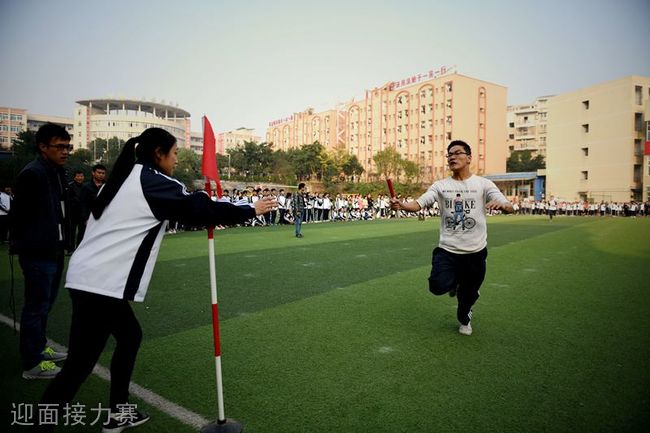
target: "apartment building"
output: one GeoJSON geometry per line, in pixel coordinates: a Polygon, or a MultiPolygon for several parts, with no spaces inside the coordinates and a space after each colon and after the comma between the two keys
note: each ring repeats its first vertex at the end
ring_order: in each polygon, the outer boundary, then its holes
{"type": "Polygon", "coordinates": [[[507,132],[508,136],[507,140],[508,156],[515,151],[530,150],[532,158],[538,155],[546,156],[547,126],[547,104],[550,96],[543,96],[536,99],[534,103],[530,104],[508,106],[507,111],[507,119],[508,125],[507,132]]]}
{"type": "Polygon", "coordinates": [[[472,168],[476,174],[505,173],[506,151],[506,123],[507,89],[502,86],[442,69],[419,74],[366,91],[363,99],[346,103],[333,110],[315,114],[311,109],[271,123],[267,133],[267,141],[280,144],[276,148],[284,150],[313,142],[315,137],[328,148],[341,147],[357,157],[366,170],[363,176],[367,179],[377,173],[373,156],[389,147],[396,149],[404,158],[418,163],[423,181],[431,181],[447,176],[446,147],[451,140],[460,139],[469,143],[473,150],[472,168]]]}
{"type": "Polygon", "coordinates": [[[642,198],[644,202],[650,201],[650,98],[645,104],[645,144],[643,147],[643,194],[642,198]]]}
{"type": "Polygon", "coordinates": [[[7,107],[0,107],[0,150],[8,150],[13,144],[13,140],[17,138],[18,134],[22,131],[27,129],[27,110],[23,109],[7,107]]]}
{"type": "Polygon", "coordinates": [[[241,127],[234,130],[225,132],[217,133],[215,138],[216,140],[216,151],[220,154],[225,154],[228,149],[235,148],[244,144],[244,142],[254,142],[258,143],[261,141],[261,137],[255,135],[252,128],[241,127]]]}
{"type": "Polygon", "coordinates": [[[107,140],[113,137],[117,137],[125,141],[151,127],[158,127],[166,130],[176,137],[178,148],[190,148],[191,140],[190,113],[176,106],[160,102],[116,98],[77,101],[74,117],[75,136],[73,142],[76,148],[87,148],[91,141],[100,138],[107,140]]]}
{"type": "Polygon", "coordinates": [[[35,132],[42,126],[47,123],[51,123],[56,124],[63,127],[70,134],[72,143],[74,140],[74,119],[72,118],[59,116],[43,115],[27,113],[27,129],[31,131],[35,132]]]}
{"type": "Polygon", "coordinates": [[[648,118],[647,105],[650,98],[650,77],[630,76],[552,97],[548,100],[547,143],[547,196],[553,195],[562,199],[573,200],[606,201],[623,202],[642,199],[644,194],[644,144],[647,139],[648,118]]]}
{"type": "Polygon", "coordinates": [[[301,112],[295,113],[291,116],[270,122],[266,134],[266,142],[273,143],[274,149],[286,151],[290,149],[313,143],[317,141],[329,150],[345,145],[346,109],[342,104],[337,108],[316,113],[312,107],[301,112]]]}

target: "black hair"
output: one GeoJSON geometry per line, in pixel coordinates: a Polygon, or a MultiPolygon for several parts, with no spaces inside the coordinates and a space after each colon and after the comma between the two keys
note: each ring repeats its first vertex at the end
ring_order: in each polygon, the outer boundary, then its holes
{"type": "Polygon", "coordinates": [[[136,162],[154,164],[156,155],[156,150],[159,149],[161,153],[168,154],[169,152],[176,143],[176,138],[167,131],[161,128],[148,128],[141,135],[130,139],[124,144],[122,150],[115,163],[110,177],[93,203],[92,208],[93,215],[96,219],[100,218],[107,205],[111,202],[131,172],[136,162]]]}
{"type": "Polygon", "coordinates": [[[74,176],[76,176],[78,174],[84,174],[83,170],[78,169],[74,171],[74,176]]]}
{"type": "Polygon", "coordinates": [[[455,146],[461,146],[463,147],[465,152],[469,155],[471,155],[471,147],[465,142],[461,140],[454,140],[448,145],[447,149],[448,153],[450,149],[455,146]]]}
{"type": "Polygon", "coordinates": [[[99,169],[102,170],[106,171],[107,170],[105,166],[102,164],[95,164],[92,168],[92,170],[93,172],[99,169]]]}
{"type": "Polygon", "coordinates": [[[304,188],[305,187],[305,183],[301,183],[303,182],[299,183],[298,188],[299,190],[304,188]]]}
{"type": "Polygon", "coordinates": [[[53,138],[58,138],[62,140],[68,141],[72,140],[69,134],[62,126],[48,122],[39,128],[35,135],[35,139],[36,145],[42,144],[49,145],[53,138]]]}

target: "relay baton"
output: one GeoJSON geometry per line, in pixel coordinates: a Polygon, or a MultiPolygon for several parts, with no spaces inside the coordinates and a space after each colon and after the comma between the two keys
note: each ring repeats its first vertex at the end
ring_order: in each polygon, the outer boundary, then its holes
{"type": "Polygon", "coordinates": [[[386,180],[390,194],[391,198],[395,198],[395,193],[391,179],[387,178],[386,180]]]}

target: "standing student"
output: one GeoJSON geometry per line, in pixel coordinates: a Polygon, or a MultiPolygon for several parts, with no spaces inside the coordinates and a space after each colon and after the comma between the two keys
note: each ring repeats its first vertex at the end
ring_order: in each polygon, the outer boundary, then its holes
{"type": "Polygon", "coordinates": [[[7,241],[8,237],[9,218],[9,214],[11,206],[12,196],[6,191],[11,191],[8,187],[4,190],[0,190],[0,243],[3,244],[7,241]]]}
{"type": "Polygon", "coordinates": [[[301,182],[298,186],[298,190],[293,196],[291,202],[294,219],[295,229],[295,236],[298,238],[302,238],[301,228],[307,205],[305,195],[305,183],[301,182]]]}
{"type": "Polygon", "coordinates": [[[451,141],[447,149],[448,166],[452,173],[451,177],[434,182],[428,190],[416,200],[411,202],[401,202],[396,199],[391,199],[391,207],[396,210],[415,212],[439,202],[441,211],[439,244],[432,252],[432,267],[429,279],[429,290],[435,295],[449,294],[458,298],[457,318],[460,323],[458,331],[464,335],[472,335],[471,319],[473,306],[479,297],[479,290],[486,274],[487,240],[486,211],[493,210],[500,210],[506,213],[514,212],[512,205],[491,181],[471,173],[470,166],[472,155],[470,146],[461,140],[451,141]],[[455,230],[459,208],[464,212],[463,223],[463,230],[455,230]],[[469,223],[471,217],[473,223],[469,223]]]}
{"type": "Polygon", "coordinates": [[[64,360],[68,354],[55,351],[46,345],[46,336],[48,317],[57,297],[64,264],[64,252],[69,236],[66,200],[67,196],[64,166],[72,148],[68,132],[61,126],[48,123],[39,128],[35,136],[38,157],[24,167],[18,176],[14,188],[14,196],[10,217],[10,251],[17,254],[24,278],[24,304],[21,316],[20,351],[23,370],[22,377],[28,379],[51,379],[59,373],[60,369],[55,363],[64,360]]]}
{"type": "Polygon", "coordinates": [[[177,161],[176,138],[162,128],[151,128],[126,142],[115,164],[109,180],[93,203],[84,238],[70,259],[65,286],[69,291],[72,302],[72,316],[69,344],[69,356],[61,371],[45,392],[41,403],[62,405],[71,401],[93,368],[111,334],[115,338],[116,344],[111,363],[110,402],[111,414],[103,429],[104,433],[120,432],[124,429],[142,424],[150,418],[142,412],[119,412],[120,407],[128,403],[128,388],[142,336],[140,325],[130,306],[130,301],[143,302],[148,288],[159,249],[169,219],[193,226],[209,226],[240,223],[267,211],[277,203],[270,199],[259,200],[252,206],[238,206],[222,201],[213,202],[205,192],[188,193],[184,185],[171,177],[177,161]]]}
{"type": "Polygon", "coordinates": [[[68,192],[69,190],[70,216],[71,228],[70,235],[71,243],[73,243],[72,248],[73,250],[81,241],[85,228],[84,214],[81,200],[85,177],[83,171],[78,170],[74,172],[73,180],[69,184],[68,192]]]}
{"type": "Polygon", "coordinates": [[[557,211],[557,202],[554,196],[552,194],[551,197],[548,203],[548,210],[549,220],[552,220],[555,215],[556,215],[557,211]]]}
{"type": "Polygon", "coordinates": [[[284,189],[280,189],[279,191],[279,195],[277,196],[278,206],[279,216],[279,220],[278,224],[284,224],[284,218],[286,210],[285,206],[286,204],[286,198],[284,189]]]}
{"type": "MultiPolygon", "coordinates": [[[[82,220],[86,223],[90,215],[90,210],[93,202],[97,196],[98,192],[105,182],[106,168],[103,164],[95,164],[92,168],[90,181],[84,184],[80,194],[80,198],[82,211],[82,220]]],[[[83,231],[81,235],[83,238],[83,231]]],[[[83,230],[85,230],[84,226],[83,230]]]]}

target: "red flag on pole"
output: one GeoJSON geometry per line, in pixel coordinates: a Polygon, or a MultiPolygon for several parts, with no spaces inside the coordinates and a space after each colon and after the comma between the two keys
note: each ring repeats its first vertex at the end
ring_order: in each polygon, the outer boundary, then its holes
{"type": "MultiPolygon", "coordinates": [[[[222,189],[219,176],[216,158],[216,139],[211,124],[205,115],[203,118],[203,143],[202,166],[202,173],[206,178],[206,186],[208,185],[210,180],[214,180],[216,184],[216,190],[218,199],[222,196],[222,189]]],[[[205,189],[210,192],[208,188],[205,189]]]]}
{"type": "MultiPolygon", "coordinates": [[[[201,433],[217,433],[224,432],[241,433],[243,429],[237,421],[225,418],[221,361],[220,334],[219,325],[218,302],[214,240],[214,227],[208,227],[208,249],[211,293],[213,328],[213,337],[215,361],[215,369],[218,417],[216,421],[205,426],[201,429],[201,433]]],[[[222,194],[216,159],[216,141],[212,126],[205,115],[203,121],[203,132],[204,142],[202,160],[202,173],[205,177],[205,191],[211,195],[211,180],[216,181],[217,197],[221,198],[222,194]]]]}

